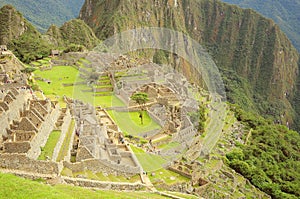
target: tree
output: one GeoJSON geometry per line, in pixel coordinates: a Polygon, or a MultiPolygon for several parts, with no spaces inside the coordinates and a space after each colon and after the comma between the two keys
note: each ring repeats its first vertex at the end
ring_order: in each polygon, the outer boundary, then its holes
{"type": "Polygon", "coordinates": [[[140,106],[141,110],[139,115],[140,121],[141,119],[141,124],[143,124],[143,112],[146,102],[149,101],[148,94],[143,92],[138,92],[134,93],[131,97],[132,101],[133,100],[140,106]]]}

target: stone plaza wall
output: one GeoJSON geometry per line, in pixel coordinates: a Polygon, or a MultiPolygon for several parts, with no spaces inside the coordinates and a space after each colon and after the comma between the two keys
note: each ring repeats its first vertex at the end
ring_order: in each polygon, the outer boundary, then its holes
{"type": "Polygon", "coordinates": [[[127,165],[123,165],[115,163],[112,163],[111,161],[95,159],[88,159],[80,162],[72,163],[65,161],[63,162],[65,167],[69,168],[73,172],[81,172],[85,170],[89,170],[95,173],[103,172],[108,174],[112,174],[130,176],[135,175],[140,173],[140,168],[136,166],[136,167],[131,166],[127,165]]]}
{"type": "Polygon", "coordinates": [[[30,144],[31,144],[31,148],[28,152],[27,154],[29,158],[33,159],[37,159],[39,156],[41,152],[41,147],[45,146],[46,143],[50,134],[54,128],[56,122],[60,114],[59,107],[60,106],[56,105],[55,109],[53,109],[51,113],[47,115],[47,116],[41,126],[38,133],[32,140],[30,144]]]}
{"type": "Polygon", "coordinates": [[[28,158],[25,154],[19,154],[15,153],[13,154],[4,153],[0,154],[0,168],[14,170],[22,170],[22,171],[38,173],[43,174],[54,174],[58,175],[59,171],[58,164],[54,162],[44,161],[39,161],[28,158]]]}

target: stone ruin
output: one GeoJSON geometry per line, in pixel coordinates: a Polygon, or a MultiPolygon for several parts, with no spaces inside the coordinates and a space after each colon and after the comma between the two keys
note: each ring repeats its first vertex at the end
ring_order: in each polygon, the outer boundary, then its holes
{"type": "Polygon", "coordinates": [[[0,139],[0,169],[19,170],[26,172],[37,172],[43,174],[59,174],[59,167],[57,163],[52,162],[38,161],[37,159],[41,152],[41,148],[46,144],[49,135],[55,127],[55,123],[59,115],[60,110],[57,102],[53,102],[49,100],[40,100],[36,99],[29,89],[21,87],[14,87],[7,89],[2,89],[2,94],[0,97],[0,120],[1,124],[0,139]]]}
{"type": "MultiPolygon", "coordinates": [[[[6,135],[3,135],[3,153],[26,153],[29,158],[35,159],[39,156],[41,152],[40,148],[46,143],[49,135],[54,127],[54,123],[58,117],[59,107],[57,106],[57,102],[52,102],[49,100],[27,100],[27,103],[24,104],[19,114],[20,118],[12,121],[6,131],[6,135]]],[[[4,100],[12,100],[13,102],[13,98],[9,98],[5,97],[4,100]]],[[[11,96],[12,92],[9,92],[7,96],[10,96],[11,96]]]]}
{"type": "MultiPolygon", "coordinates": [[[[76,134],[74,141],[72,153],[76,158],[76,163],[83,163],[89,161],[89,169],[95,172],[102,172],[98,169],[103,169],[103,164],[107,168],[109,168],[121,173],[134,174],[138,174],[141,172],[141,168],[135,156],[127,144],[126,144],[122,134],[119,130],[117,126],[113,121],[105,110],[100,107],[98,107],[96,112],[93,106],[79,102],[75,102],[72,107],[76,120],[77,125],[76,134]],[[98,165],[102,163],[102,168],[98,165]]],[[[106,171],[110,173],[113,171],[106,171]]]]}

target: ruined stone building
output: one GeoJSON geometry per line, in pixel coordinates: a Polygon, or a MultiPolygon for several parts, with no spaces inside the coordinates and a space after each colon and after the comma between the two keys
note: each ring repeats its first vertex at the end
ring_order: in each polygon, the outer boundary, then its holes
{"type": "Polygon", "coordinates": [[[55,123],[59,115],[59,108],[57,102],[52,102],[49,100],[36,100],[30,99],[24,104],[20,113],[20,118],[15,120],[11,123],[7,129],[7,137],[3,141],[3,153],[26,153],[28,157],[33,159],[37,159],[41,152],[41,147],[43,147],[46,143],[49,135],[55,127],[55,123]]]}
{"type": "Polygon", "coordinates": [[[90,170],[101,172],[98,170],[104,167],[123,173],[127,173],[136,174],[140,173],[141,169],[137,160],[135,156],[131,151],[129,147],[125,143],[122,135],[119,131],[117,125],[113,121],[108,115],[104,109],[98,108],[97,113],[92,106],[81,103],[76,103],[78,104],[73,104],[73,112],[75,115],[78,129],[76,131],[78,138],[75,142],[76,146],[76,162],[90,162],[89,167],[90,170]]]}

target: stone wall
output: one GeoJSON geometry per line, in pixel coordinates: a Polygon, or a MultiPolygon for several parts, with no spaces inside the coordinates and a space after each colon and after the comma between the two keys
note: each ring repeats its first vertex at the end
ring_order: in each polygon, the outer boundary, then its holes
{"type": "Polygon", "coordinates": [[[14,154],[2,153],[0,156],[1,161],[0,162],[0,168],[14,170],[20,170],[28,172],[33,172],[43,174],[54,174],[58,175],[59,173],[58,164],[54,162],[44,161],[39,161],[28,158],[25,154],[14,154]]]}
{"type": "Polygon", "coordinates": [[[59,139],[54,149],[52,157],[52,161],[56,161],[57,158],[61,147],[63,143],[65,137],[71,122],[71,116],[69,110],[67,110],[65,114],[66,114],[63,119],[63,123],[61,127],[61,134],[59,139]]]}
{"type": "Polygon", "coordinates": [[[31,148],[28,152],[27,154],[29,158],[33,159],[37,159],[39,156],[41,152],[41,147],[44,147],[47,141],[50,134],[54,128],[56,122],[60,114],[59,107],[60,106],[56,105],[55,109],[53,109],[51,113],[47,115],[47,116],[41,126],[38,133],[32,140],[30,144],[31,144],[31,148]]]}
{"type": "Polygon", "coordinates": [[[30,142],[26,141],[24,142],[5,142],[4,145],[4,152],[7,153],[27,153],[28,151],[31,147],[30,142]]]}
{"type": "Polygon", "coordinates": [[[153,120],[161,126],[164,126],[165,125],[165,121],[163,121],[153,113],[147,109],[148,114],[152,120],[153,120]]]}
{"type": "Polygon", "coordinates": [[[197,133],[197,132],[194,127],[195,126],[190,126],[186,128],[181,130],[177,133],[173,135],[173,140],[178,142],[181,143],[186,143],[189,147],[192,144],[194,137],[197,133]]]}
{"type": "Polygon", "coordinates": [[[9,109],[5,112],[2,112],[0,116],[0,125],[1,123],[0,135],[7,135],[6,129],[9,128],[9,125],[11,121],[20,119],[20,112],[23,108],[25,103],[26,103],[30,96],[30,94],[26,91],[28,90],[21,90],[19,94],[20,95],[16,95],[16,99],[11,103],[8,106],[9,109]]]}
{"type": "Polygon", "coordinates": [[[175,172],[176,173],[177,173],[190,179],[192,179],[192,175],[188,173],[191,171],[186,170],[188,171],[182,171],[177,168],[170,166],[168,169],[175,172]]]}
{"type": "Polygon", "coordinates": [[[140,183],[134,183],[116,182],[104,182],[92,180],[83,179],[66,177],[62,177],[62,178],[66,183],[71,184],[78,186],[85,187],[95,188],[107,190],[116,190],[121,191],[130,190],[134,191],[135,190],[139,190],[145,187],[143,186],[146,186],[140,183]]]}
{"type": "Polygon", "coordinates": [[[65,161],[64,162],[64,166],[68,168],[74,172],[80,172],[85,170],[89,170],[95,173],[104,172],[108,174],[126,175],[124,176],[139,174],[140,172],[140,168],[136,166],[136,167],[131,166],[127,165],[123,165],[111,162],[111,161],[95,159],[88,159],[80,162],[72,163],[65,161]]]}
{"type": "MultiPolygon", "coordinates": [[[[64,157],[64,160],[69,161],[70,161],[71,155],[71,151],[73,147],[73,144],[75,135],[75,131],[77,127],[76,121],[74,127],[74,128],[72,132],[70,141],[69,143],[67,156],[64,157]]],[[[68,131],[71,124],[71,121],[67,128],[67,132],[68,131]]]]}

